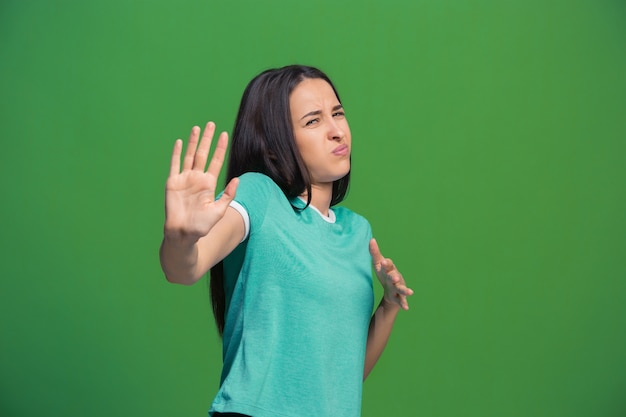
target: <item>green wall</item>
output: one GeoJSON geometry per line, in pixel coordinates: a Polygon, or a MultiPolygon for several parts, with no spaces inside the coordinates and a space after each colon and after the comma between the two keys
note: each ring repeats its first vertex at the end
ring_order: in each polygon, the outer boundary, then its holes
{"type": "Polygon", "coordinates": [[[354,143],[353,185],[346,205],[369,217],[384,254],[393,258],[416,292],[409,312],[401,315],[387,351],[364,386],[363,416],[581,417],[626,415],[626,5],[623,1],[434,0],[314,2],[278,1],[3,1],[0,7],[1,262],[0,299],[0,416],[203,416],[216,392],[221,361],[219,341],[210,318],[206,282],[185,288],[165,283],[157,257],[163,217],[163,191],[173,140],[212,118],[222,130],[231,130],[241,92],[251,77],[263,69],[293,63],[313,64],[325,70],[337,84],[350,120],[354,143]]]}

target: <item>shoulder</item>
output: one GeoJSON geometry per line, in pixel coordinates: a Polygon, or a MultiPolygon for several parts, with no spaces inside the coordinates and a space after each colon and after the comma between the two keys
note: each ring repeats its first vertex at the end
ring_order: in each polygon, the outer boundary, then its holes
{"type": "Polygon", "coordinates": [[[331,208],[335,212],[336,222],[345,225],[350,225],[354,229],[363,231],[363,232],[371,235],[371,226],[368,220],[363,216],[357,213],[346,207],[340,206],[331,208]]]}
{"type": "Polygon", "coordinates": [[[262,173],[256,172],[247,172],[238,177],[241,185],[242,184],[258,186],[274,187],[279,188],[272,179],[266,175],[262,173]]]}
{"type": "Polygon", "coordinates": [[[288,201],[279,187],[271,178],[261,173],[253,172],[248,172],[239,176],[239,184],[233,201],[239,203],[253,218],[253,213],[263,216],[270,208],[286,204],[288,205],[288,201]]]}
{"type": "Polygon", "coordinates": [[[248,172],[239,176],[239,183],[237,191],[237,195],[244,196],[263,197],[272,196],[278,193],[282,194],[282,190],[278,186],[271,178],[264,174],[256,172],[248,172]]]}
{"type": "Polygon", "coordinates": [[[343,206],[335,206],[331,208],[335,213],[335,214],[339,219],[339,217],[356,221],[360,222],[364,222],[369,224],[368,220],[363,216],[348,208],[343,206]]]}

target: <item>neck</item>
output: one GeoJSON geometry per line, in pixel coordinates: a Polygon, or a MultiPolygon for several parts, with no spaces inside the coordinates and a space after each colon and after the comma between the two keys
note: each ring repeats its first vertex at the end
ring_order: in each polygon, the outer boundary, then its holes
{"type": "MultiPolygon", "coordinates": [[[[332,183],[326,183],[322,184],[312,184],[311,189],[311,204],[320,211],[323,215],[328,216],[331,202],[332,198],[332,183]]],[[[306,191],[300,196],[306,200],[307,200],[307,193],[306,191]]]]}

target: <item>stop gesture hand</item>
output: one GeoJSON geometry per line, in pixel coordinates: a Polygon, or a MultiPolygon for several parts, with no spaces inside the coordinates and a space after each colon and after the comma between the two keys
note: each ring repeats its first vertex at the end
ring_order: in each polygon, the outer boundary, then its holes
{"type": "Polygon", "coordinates": [[[191,241],[195,241],[208,234],[213,227],[224,215],[229,204],[235,196],[238,179],[231,179],[219,201],[215,201],[216,186],[219,174],[223,164],[228,144],[228,136],[226,132],[221,132],[207,171],[205,167],[209,156],[210,147],[215,131],[215,125],[212,121],[207,124],[200,140],[200,129],[197,125],[192,128],[187,147],[182,162],[182,170],[180,165],[183,145],[182,139],[178,139],[175,143],[171,158],[170,171],[166,184],[165,208],[166,212],[165,229],[166,234],[191,241]]]}

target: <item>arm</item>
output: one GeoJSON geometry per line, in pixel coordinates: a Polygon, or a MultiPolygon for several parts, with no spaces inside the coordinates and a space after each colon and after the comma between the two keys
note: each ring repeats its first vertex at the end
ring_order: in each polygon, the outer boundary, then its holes
{"type": "Polygon", "coordinates": [[[369,327],[366,348],[366,353],[363,379],[366,379],[381,355],[386,345],[392,330],[397,314],[400,309],[408,310],[408,305],[406,297],[413,294],[413,290],[407,287],[403,278],[391,260],[382,256],[378,247],[376,240],[372,239],[370,242],[370,252],[372,256],[373,263],[376,274],[384,289],[384,296],[371,319],[369,327]]]}
{"type": "Polygon", "coordinates": [[[161,265],[166,277],[170,282],[190,285],[194,283],[236,247],[244,235],[244,225],[240,215],[234,209],[227,207],[235,196],[238,179],[231,180],[227,186],[222,197],[215,202],[215,192],[217,180],[226,153],[228,137],[225,132],[221,133],[207,172],[205,168],[213,135],[215,131],[215,125],[209,121],[198,145],[200,130],[197,126],[192,129],[181,170],[180,161],[182,150],[182,141],[177,139],[172,154],[169,177],[166,182],[164,235],[160,250],[161,265]]]}

